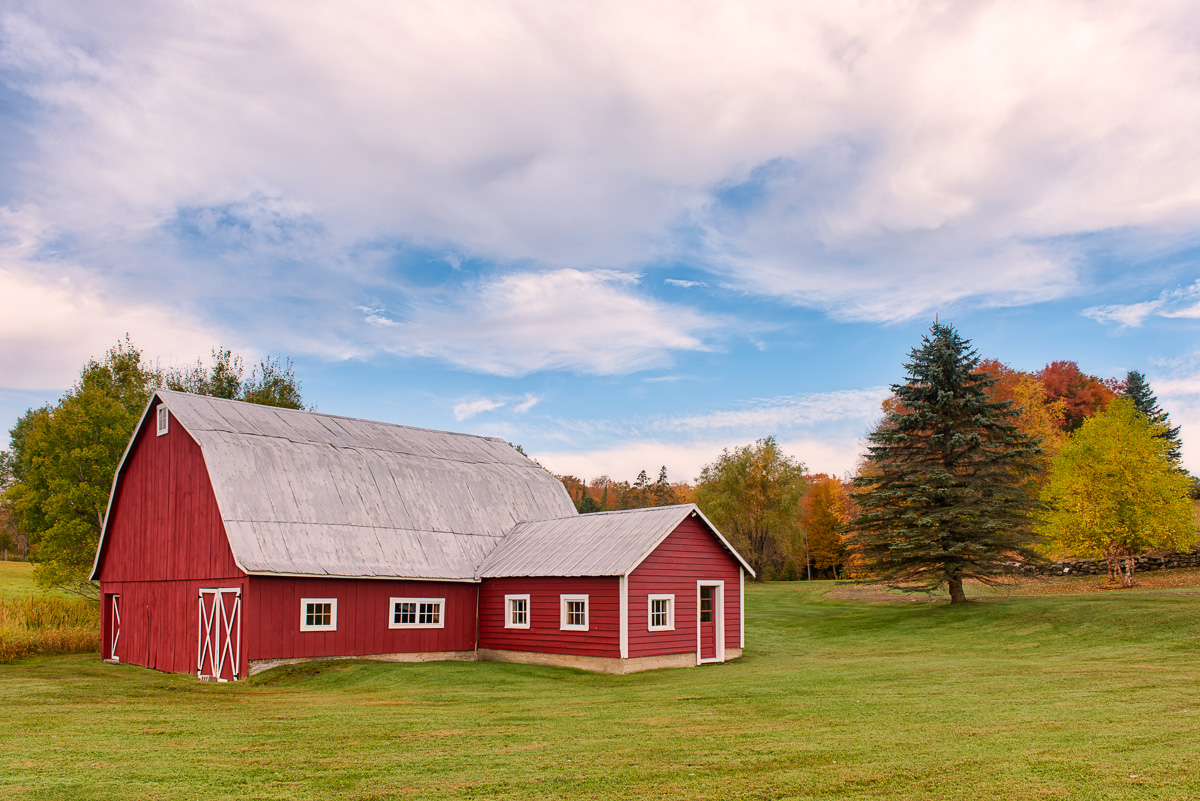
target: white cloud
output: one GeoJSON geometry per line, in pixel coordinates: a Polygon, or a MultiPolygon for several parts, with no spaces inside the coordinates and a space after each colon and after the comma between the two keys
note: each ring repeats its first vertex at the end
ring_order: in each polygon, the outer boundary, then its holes
{"type": "Polygon", "coordinates": [[[461,421],[468,419],[481,413],[494,410],[502,407],[506,404],[502,401],[484,398],[461,402],[453,406],[453,414],[456,420],[461,421]]]}
{"type": "MultiPolygon", "coordinates": [[[[363,243],[410,241],[470,258],[556,267],[622,269],[680,255],[738,288],[864,320],[902,320],[951,303],[1007,305],[1057,298],[1078,288],[1076,236],[1096,231],[1146,229],[1167,240],[1194,232],[1200,206],[1200,97],[1195,4],[1181,0],[1145,3],[1026,0],[964,4],[726,3],[455,3],[386,5],[352,0],[332,8],[277,2],[231,5],[13,1],[0,19],[0,57],[7,87],[34,100],[27,147],[2,176],[8,194],[47,211],[50,224],[82,248],[103,251],[131,283],[158,268],[157,254],[139,246],[185,209],[210,209],[268,197],[271,214],[298,215],[317,232],[347,304],[381,278],[360,261],[363,243]]],[[[270,215],[248,231],[274,247],[270,215]]],[[[517,372],[526,368],[491,355],[481,363],[517,372]]]]}
{"type": "Polygon", "coordinates": [[[385,317],[381,309],[366,309],[367,320],[387,330],[390,336],[380,340],[381,346],[398,354],[435,357],[472,370],[508,376],[555,369],[584,373],[623,374],[669,364],[672,352],[708,349],[701,336],[717,327],[717,322],[688,309],[665,304],[637,293],[637,276],[623,272],[564,269],[539,272],[516,273],[489,280],[447,303],[418,305],[404,322],[385,317]]]}
{"type": "Polygon", "coordinates": [[[766,433],[847,420],[869,420],[879,416],[881,403],[889,394],[890,390],[884,386],[857,390],[848,390],[771,399],[748,403],[740,408],[667,419],[661,424],[663,428],[695,433],[719,430],[757,431],[766,433]]]}
{"type": "Polygon", "coordinates": [[[1131,303],[1095,306],[1084,310],[1082,314],[1103,324],[1118,324],[1121,328],[1142,326],[1149,317],[1156,316],[1167,318],[1200,318],[1200,280],[1189,286],[1163,292],[1154,300],[1131,303]]]}
{"type": "MultiPolygon", "coordinates": [[[[714,462],[724,450],[750,444],[753,440],[714,438],[683,443],[659,440],[629,440],[595,450],[571,451],[537,451],[534,455],[547,469],[559,475],[574,475],[585,480],[607,475],[615,480],[631,481],[642,469],[655,476],[662,465],[667,467],[669,480],[694,483],[705,466],[714,462]]],[[[821,472],[841,476],[854,470],[861,455],[861,443],[856,440],[827,441],[818,439],[798,438],[778,441],[782,451],[802,461],[811,473],[821,472]]]]}
{"type": "Polygon", "coordinates": [[[684,288],[691,288],[705,286],[709,286],[705,282],[690,280],[669,278],[664,279],[664,283],[668,285],[684,288]]]}
{"type": "Polygon", "coordinates": [[[48,263],[41,274],[30,274],[26,263],[53,232],[34,209],[0,207],[0,376],[5,390],[63,389],[75,381],[88,358],[99,358],[127,334],[149,361],[180,362],[207,355],[215,344],[232,343],[220,330],[174,308],[139,299],[114,295],[101,280],[74,264],[63,262],[48,263]]]}
{"type": "Polygon", "coordinates": [[[672,480],[693,481],[705,465],[713,462],[724,449],[742,446],[773,434],[785,452],[804,462],[810,471],[841,475],[854,469],[862,453],[864,437],[881,414],[880,404],[889,390],[878,387],[764,399],[748,402],[735,409],[633,420],[558,420],[554,431],[531,427],[511,434],[528,443],[539,442],[546,445],[530,449],[549,470],[590,478],[606,474],[617,480],[632,480],[639,470],[656,471],[665,464],[672,480]]]}
{"type": "Polygon", "coordinates": [[[513,411],[518,414],[523,414],[527,412],[542,400],[531,393],[526,393],[523,399],[513,407],[513,411]]]}

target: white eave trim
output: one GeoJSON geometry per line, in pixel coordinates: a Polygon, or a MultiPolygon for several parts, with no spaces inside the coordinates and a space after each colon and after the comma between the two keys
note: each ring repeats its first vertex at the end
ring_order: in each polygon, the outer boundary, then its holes
{"type": "Polygon", "coordinates": [[[480,583],[480,578],[450,578],[431,576],[409,576],[387,575],[363,575],[266,571],[244,571],[248,576],[265,577],[331,579],[348,580],[362,579],[367,580],[402,581],[429,581],[463,583],[480,583]]]}

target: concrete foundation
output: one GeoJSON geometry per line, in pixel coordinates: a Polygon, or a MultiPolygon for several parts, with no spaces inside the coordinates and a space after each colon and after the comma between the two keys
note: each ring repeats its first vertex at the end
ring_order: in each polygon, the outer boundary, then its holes
{"type": "Polygon", "coordinates": [[[468,661],[477,661],[476,651],[447,651],[443,652],[399,653],[349,656],[328,656],[249,660],[248,674],[252,676],[263,671],[284,665],[321,661],[344,660],[363,660],[397,662],[468,661]]]}
{"type": "MultiPolygon", "coordinates": [[[[476,651],[462,651],[384,654],[329,657],[308,657],[250,660],[249,665],[249,676],[280,666],[308,662],[358,659],[376,661],[403,662],[460,661],[483,661],[541,665],[570,668],[621,675],[656,669],[692,667],[697,665],[695,653],[660,655],[627,659],[493,649],[480,649],[476,651]]],[[[725,652],[726,662],[742,656],[741,648],[727,648],[725,652]]]]}

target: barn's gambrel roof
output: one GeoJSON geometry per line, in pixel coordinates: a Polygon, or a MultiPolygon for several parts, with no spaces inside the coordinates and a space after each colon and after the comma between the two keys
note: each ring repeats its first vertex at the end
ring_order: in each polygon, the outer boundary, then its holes
{"type": "Polygon", "coordinates": [[[753,576],[753,570],[694,504],[580,515],[561,482],[500,439],[445,432],[161,390],[152,398],[117,471],[91,578],[98,578],[112,507],[118,498],[125,461],[141,437],[154,437],[152,417],[159,402],[167,407],[175,424],[183,427],[200,448],[235,562],[247,574],[262,575],[474,581],[499,576],[592,576],[629,574],[689,515],[698,516],[727,550],[753,576]]]}
{"type": "Polygon", "coordinates": [[[688,516],[697,516],[752,577],[754,571],[694,504],[661,507],[596,513],[520,523],[484,560],[478,571],[481,578],[536,576],[617,576],[630,574],[688,516]]]}
{"type": "MultiPolygon", "coordinates": [[[[160,390],[155,395],[200,446],[236,563],[249,574],[474,580],[479,563],[518,522],[578,514],[562,483],[500,439],[436,431],[160,390]]],[[[114,483],[114,499],[119,489],[120,467],[114,483]]],[[[102,533],[97,568],[105,541],[102,533]]]]}

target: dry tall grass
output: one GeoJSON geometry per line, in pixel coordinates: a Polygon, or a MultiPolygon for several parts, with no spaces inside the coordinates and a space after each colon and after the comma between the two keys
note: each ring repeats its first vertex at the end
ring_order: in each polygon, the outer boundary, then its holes
{"type": "Polygon", "coordinates": [[[0,596],[0,664],[28,656],[98,651],[100,646],[99,608],[97,603],[83,599],[44,596],[10,597],[0,596]]]}

